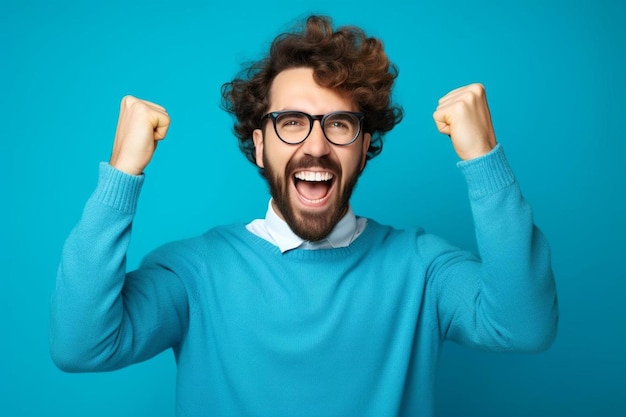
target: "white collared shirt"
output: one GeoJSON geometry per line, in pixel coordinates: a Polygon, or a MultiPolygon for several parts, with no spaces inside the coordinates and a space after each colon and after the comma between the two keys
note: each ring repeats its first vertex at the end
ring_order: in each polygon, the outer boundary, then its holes
{"type": "Polygon", "coordinates": [[[324,249],[344,247],[350,245],[363,231],[367,224],[367,219],[361,217],[357,218],[350,206],[347,212],[337,224],[326,238],[316,242],[306,241],[295,234],[284,220],[280,218],[273,208],[272,201],[270,200],[265,219],[257,219],[246,225],[247,230],[277,246],[283,253],[290,250],[298,248],[305,249],[324,249]]]}

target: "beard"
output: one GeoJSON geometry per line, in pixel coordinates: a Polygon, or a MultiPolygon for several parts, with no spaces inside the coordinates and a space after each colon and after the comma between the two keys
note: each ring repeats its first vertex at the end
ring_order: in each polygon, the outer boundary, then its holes
{"type": "Polygon", "coordinates": [[[341,187],[342,170],[340,165],[326,156],[319,158],[308,156],[296,161],[292,160],[287,165],[283,174],[279,174],[270,164],[264,152],[263,158],[264,164],[264,175],[268,182],[270,192],[274,203],[279,212],[294,233],[304,240],[315,242],[326,238],[348,210],[350,198],[355,187],[360,173],[358,165],[353,173],[348,173],[344,188],[341,187]],[[313,211],[299,210],[290,202],[290,185],[295,171],[313,167],[328,169],[335,173],[333,180],[335,188],[334,193],[327,209],[323,211],[313,211]]]}

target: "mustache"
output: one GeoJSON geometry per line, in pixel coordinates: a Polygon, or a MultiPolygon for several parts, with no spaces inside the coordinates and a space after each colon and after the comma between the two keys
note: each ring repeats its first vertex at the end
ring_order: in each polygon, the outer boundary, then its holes
{"type": "Polygon", "coordinates": [[[292,173],[298,170],[302,170],[312,168],[319,168],[331,171],[338,174],[341,174],[341,165],[327,156],[318,157],[314,157],[310,155],[306,155],[298,160],[292,160],[287,164],[286,169],[286,173],[292,173]]]}

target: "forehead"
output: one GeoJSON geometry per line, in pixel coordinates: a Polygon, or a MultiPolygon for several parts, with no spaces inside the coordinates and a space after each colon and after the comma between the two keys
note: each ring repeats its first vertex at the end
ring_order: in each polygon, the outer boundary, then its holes
{"type": "Polygon", "coordinates": [[[320,86],[314,79],[312,68],[293,68],[281,71],[274,79],[270,87],[269,102],[269,111],[294,110],[303,111],[312,114],[324,114],[329,112],[341,110],[356,111],[358,110],[351,99],[344,94],[332,89],[320,86]]]}

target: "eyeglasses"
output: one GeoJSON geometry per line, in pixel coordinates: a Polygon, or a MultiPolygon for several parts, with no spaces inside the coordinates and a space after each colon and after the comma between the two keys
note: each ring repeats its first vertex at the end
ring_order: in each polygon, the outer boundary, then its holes
{"type": "Polygon", "coordinates": [[[323,115],[310,115],[306,113],[297,111],[283,111],[281,112],[271,112],[263,116],[261,120],[268,118],[272,120],[276,134],[282,141],[288,144],[299,144],[306,140],[312,131],[314,121],[318,120],[326,139],[334,145],[345,146],[354,142],[358,137],[361,132],[365,113],[357,112],[341,111],[333,112],[323,115]]]}

